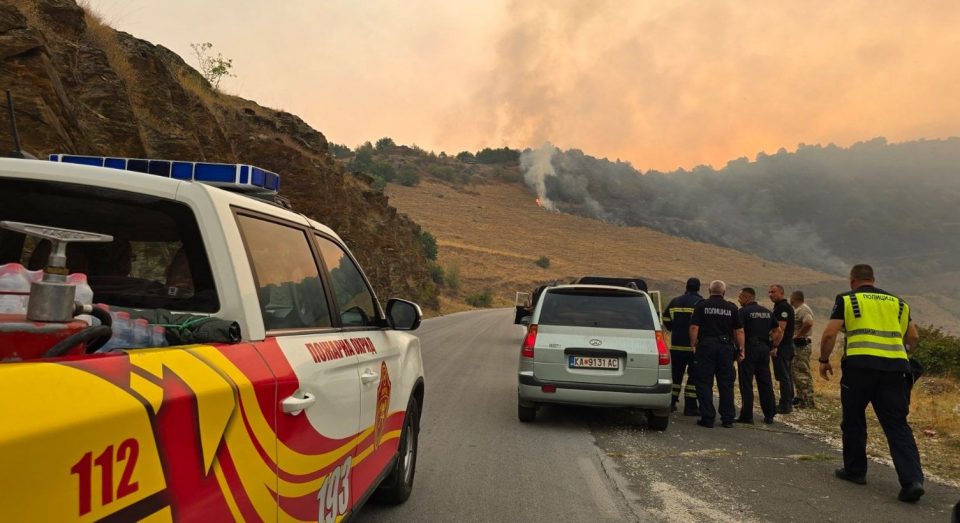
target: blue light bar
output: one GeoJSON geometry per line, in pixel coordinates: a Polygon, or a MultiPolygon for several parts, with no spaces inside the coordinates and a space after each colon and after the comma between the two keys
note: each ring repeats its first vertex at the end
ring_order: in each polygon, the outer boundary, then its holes
{"type": "Polygon", "coordinates": [[[252,191],[266,191],[278,193],[281,181],[277,174],[257,167],[245,164],[229,164],[148,159],[123,158],[100,156],[88,156],[61,154],[50,154],[49,161],[110,168],[160,176],[178,180],[199,182],[217,186],[227,186],[234,189],[246,189],[252,191]]]}

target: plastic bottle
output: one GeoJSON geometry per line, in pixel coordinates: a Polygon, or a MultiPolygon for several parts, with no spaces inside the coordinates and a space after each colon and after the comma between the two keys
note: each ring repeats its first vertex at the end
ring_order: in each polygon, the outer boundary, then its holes
{"type": "Polygon", "coordinates": [[[148,347],[152,345],[152,331],[147,320],[145,319],[135,319],[133,322],[133,347],[148,347]]]}
{"type": "Polygon", "coordinates": [[[165,328],[161,326],[152,326],[152,341],[151,345],[155,347],[162,347],[168,345],[165,335],[165,328]]]}
{"type": "Polygon", "coordinates": [[[0,266],[0,314],[26,314],[29,299],[30,285],[26,269],[18,263],[9,263],[0,266]]]}
{"type": "MultiPolygon", "coordinates": [[[[92,289],[87,282],[87,278],[85,274],[81,273],[68,274],[67,283],[72,284],[76,287],[75,301],[85,305],[92,305],[94,294],[92,289]]],[[[86,315],[78,316],[89,325],[93,325],[94,316],[86,315]]]]}
{"type": "Polygon", "coordinates": [[[105,351],[116,348],[127,348],[132,345],[133,323],[128,312],[110,312],[112,319],[112,329],[113,333],[111,339],[100,349],[105,351]]]}

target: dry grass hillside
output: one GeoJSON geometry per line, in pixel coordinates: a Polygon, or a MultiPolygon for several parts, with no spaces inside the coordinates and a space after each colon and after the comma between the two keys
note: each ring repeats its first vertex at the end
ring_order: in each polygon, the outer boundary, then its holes
{"type": "MultiPolygon", "coordinates": [[[[766,285],[779,281],[789,290],[804,289],[810,305],[822,316],[828,314],[836,294],[848,289],[844,278],[807,268],[765,259],[736,250],[698,242],[640,227],[622,227],[591,219],[553,212],[540,208],[525,185],[498,181],[457,186],[426,178],[414,188],[388,183],[386,190],[390,204],[409,216],[437,238],[440,265],[446,268],[459,267],[461,287],[455,292],[448,287],[441,292],[441,314],[469,308],[463,298],[488,288],[493,294],[493,306],[511,306],[516,291],[528,291],[537,283],[569,279],[586,274],[640,276],[646,278],[651,288],[664,291],[664,300],[682,290],[683,282],[690,276],[697,276],[703,280],[721,279],[733,286],[755,286],[765,301],[766,285]],[[534,263],[543,256],[549,258],[549,267],[542,268],[534,263]]],[[[941,295],[902,293],[913,308],[915,318],[919,323],[938,325],[951,332],[957,331],[957,318],[941,295]]],[[[896,282],[884,282],[880,285],[899,293],[896,282]]]]}
{"type": "MultiPolygon", "coordinates": [[[[512,305],[515,291],[528,291],[538,282],[570,279],[581,274],[634,275],[646,278],[652,289],[662,289],[667,295],[680,291],[686,278],[696,275],[703,280],[722,279],[733,285],[750,285],[764,288],[769,283],[780,282],[789,288],[821,288],[839,289],[844,283],[835,276],[809,269],[770,261],[734,250],[697,242],[638,227],[621,227],[590,219],[552,212],[540,208],[525,187],[519,184],[491,183],[458,188],[426,179],[417,187],[407,187],[391,184],[386,188],[390,203],[419,223],[437,239],[440,263],[447,271],[456,265],[460,273],[460,291],[454,294],[448,287],[441,300],[443,313],[464,308],[463,296],[488,288],[494,293],[493,306],[512,305]],[[543,256],[549,258],[549,267],[541,268],[535,262],[543,256]]],[[[829,298],[823,298],[821,307],[829,307],[829,298]]]]}

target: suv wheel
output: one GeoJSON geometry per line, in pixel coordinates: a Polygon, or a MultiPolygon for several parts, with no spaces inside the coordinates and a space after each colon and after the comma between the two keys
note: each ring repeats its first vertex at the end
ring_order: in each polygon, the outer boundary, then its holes
{"type": "Polygon", "coordinates": [[[419,422],[419,407],[416,399],[411,396],[405,416],[405,420],[401,433],[397,461],[392,471],[384,480],[373,496],[377,501],[389,504],[399,504],[405,502],[412,492],[418,448],[419,422]]]}
{"type": "Polygon", "coordinates": [[[537,407],[534,405],[527,406],[522,404],[518,402],[518,417],[521,422],[530,422],[534,421],[536,417],[537,407]]]}
{"type": "Polygon", "coordinates": [[[660,431],[666,430],[669,424],[670,419],[669,415],[659,416],[650,411],[646,414],[648,422],[648,427],[653,430],[660,431]]]}

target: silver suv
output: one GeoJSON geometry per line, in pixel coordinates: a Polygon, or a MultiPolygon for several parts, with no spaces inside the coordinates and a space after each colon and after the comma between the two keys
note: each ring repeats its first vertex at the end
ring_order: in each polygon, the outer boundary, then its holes
{"type": "Polygon", "coordinates": [[[664,430],[668,427],[672,384],[669,352],[652,301],[646,292],[623,287],[595,285],[564,285],[547,288],[536,304],[523,341],[519,358],[518,417],[523,422],[534,421],[539,404],[547,403],[646,409],[649,428],[664,430]]]}

